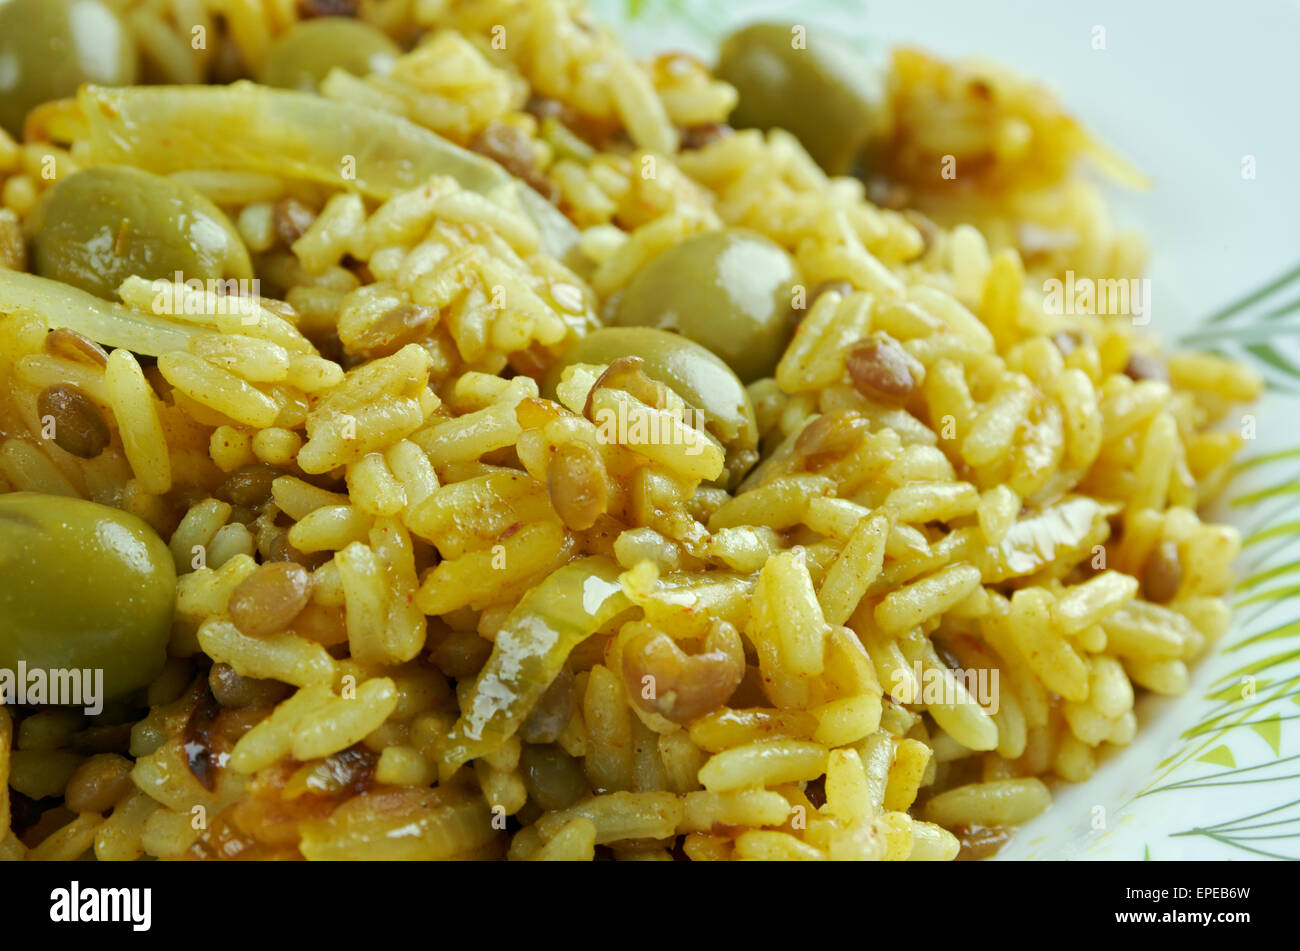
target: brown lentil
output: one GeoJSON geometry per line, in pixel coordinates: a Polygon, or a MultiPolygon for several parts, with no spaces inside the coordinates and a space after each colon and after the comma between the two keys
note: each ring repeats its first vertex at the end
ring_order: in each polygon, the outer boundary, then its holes
{"type": "Polygon", "coordinates": [[[65,803],[69,809],[78,814],[91,813],[103,814],[119,802],[134,787],[131,779],[132,761],[115,753],[100,753],[88,758],[74,771],[65,788],[65,803]]]}
{"type": "Polygon", "coordinates": [[[878,332],[850,348],[846,363],[850,378],[858,392],[869,398],[887,402],[903,402],[912,393],[918,382],[917,363],[896,339],[882,332],[878,332]]]}
{"type": "Polygon", "coordinates": [[[837,410],[820,416],[803,428],[795,442],[795,448],[804,458],[809,469],[818,468],[835,457],[839,457],[856,447],[868,428],[867,420],[850,410],[837,410]]]}
{"type": "Polygon", "coordinates": [[[314,222],[317,213],[299,200],[292,198],[284,198],[273,205],[273,225],[275,233],[281,242],[286,246],[291,245],[299,239],[314,222]]]}
{"type": "Polygon", "coordinates": [[[98,407],[76,387],[69,384],[54,384],[43,390],[38,396],[37,409],[43,421],[48,417],[53,420],[53,441],[60,448],[80,458],[89,459],[99,456],[111,441],[111,432],[98,407]]]}
{"type": "Polygon", "coordinates": [[[960,844],[960,849],[957,856],[957,861],[969,861],[985,859],[994,855],[1010,839],[1011,829],[1004,827],[960,827],[956,830],[960,844]]]}
{"type": "Polygon", "coordinates": [[[260,513],[256,510],[242,505],[233,505],[229,521],[236,522],[251,527],[256,520],[260,517],[260,513]]]}
{"type": "Polygon", "coordinates": [[[221,706],[228,708],[244,708],[271,707],[290,694],[290,686],[274,680],[253,678],[240,675],[227,663],[215,663],[209,671],[208,681],[211,692],[221,706]]]}
{"type": "Polygon", "coordinates": [[[410,303],[405,303],[392,308],[382,314],[368,327],[352,345],[351,349],[369,359],[373,359],[392,355],[408,344],[426,337],[439,317],[439,312],[436,308],[410,303]]]}
{"type": "Polygon", "coordinates": [[[562,445],[551,460],[547,474],[548,491],[552,505],[566,526],[575,530],[584,530],[591,527],[600,515],[605,512],[608,504],[608,486],[600,455],[594,448],[584,443],[577,442],[562,445]]]}
{"type": "Polygon", "coordinates": [[[657,408],[665,408],[668,390],[664,385],[646,376],[642,369],[644,362],[639,356],[624,356],[615,359],[595,381],[590,390],[582,413],[587,419],[592,419],[593,402],[594,393],[603,388],[623,390],[647,405],[657,408]]]}
{"type": "Polygon", "coordinates": [[[1177,594],[1182,582],[1183,570],[1177,544],[1167,540],[1160,543],[1148,558],[1143,570],[1142,579],[1143,592],[1146,599],[1154,603],[1165,604],[1172,600],[1177,594]]]}
{"type": "Polygon", "coordinates": [[[217,498],[235,505],[250,508],[258,508],[271,498],[273,480],[285,473],[264,463],[253,463],[235,470],[216,491],[217,498]]]}
{"type": "Polygon", "coordinates": [[[465,679],[477,675],[487,660],[492,650],[493,644],[473,631],[453,631],[444,636],[432,650],[431,657],[435,664],[443,673],[457,680],[465,679]]]}
{"type": "Polygon", "coordinates": [[[79,332],[66,328],[58,328],[51,331],[44,339],[44,350],[50,355],[93,366],[105,367],[107,363],[107,354],[101,346],[79,332]]]}
{"type": "Polygon", "coordinates": [[[532,801],[542,808],[548,810],[565,808],[589,793],[588,783],[580,764],[561,749],[551,745],[530,745],[524,745],[520,760],[520,773],[532,801]]]}
{"type": "Polygon", "coordinates": [[[512,175],[526,183],[550,202],[558,200],[558,190],[538,168],[532,142],[527,133],[514,124],[493,120],[468,143],[470,149],[496,162],[512,175]]]}
{"type": "Polygon", "coordinates": [[[724,622],[717,622],[700,653],[689,655],[666,633],[650,628],[629,638],[623,649],[623,673],[628,696],[645,710],[658,714],[675,723],[686,724],[726,703],[742,680],[745,670],[743,647],[735,629],[724,622]],[[646,683],[653,685],[654,697],[645,698],[646,683]]]}
{"type": "Polygon", "coordinates": [[[233,623],[246,635],[258,637],[279,633],[288,627],[306,606],[311,596],[312,576],[304,567],[291,562],[278,562],[262,565],[235,588],[230,598],[228,608],[233,623]]]}

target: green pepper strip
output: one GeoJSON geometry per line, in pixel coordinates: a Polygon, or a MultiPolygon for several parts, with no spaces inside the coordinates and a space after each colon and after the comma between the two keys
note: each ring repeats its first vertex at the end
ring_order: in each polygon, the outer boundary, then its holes
{"type": "Polygon", "coordinates": [[[0,314],[30,313],[41,317],[49,327],[74,330],[107,347],[128,349],[136,353],[157,356],[170,351],[185,350],[191,338],[204,332],[204,328],[132,310],[120,304],[102,299],[72,286],[35,275],[0,268],[0,314]]]}
{"type": "Polygon", "coordinates": [[[405,118],[306,93],[273,89],[242,80],[227,86],[83,87],[77,98],[89,127],[89,143],[96,162],[127,164],[161,174],[196,168],[254,171],[351,188],[380,201],[421,185],[434,175],[450,175],[464,188],[486,195],[508,191],[540,230],[542,250],[562,260],[576,244],[577,231],[564,215],[537,193],[490,160],[461,148],[405,118]]]}
{"type": "Polygon", "coordinates": [[[441,745],[440,754],[445,777],[470,760],[496,751],[521,725],[560,671],[573,648],[632,605],[618,582],[619,567],[606,557],[592,556],[564,565],[527,592],[507,618],[496,637],[494,648],[462,708],[461,716],[441,745]]]}

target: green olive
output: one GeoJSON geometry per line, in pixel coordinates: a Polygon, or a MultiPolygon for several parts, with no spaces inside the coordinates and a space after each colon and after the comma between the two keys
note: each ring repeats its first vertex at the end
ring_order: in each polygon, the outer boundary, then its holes
{"type": "Polygon", "coordinates": [[[151,682],[163,668],[171,627],[176,579],[171,552],[150,526],[131,514],[84,500],[23,492],[0,495],[0,669],[16,670],[20,659],[31,669],[103,669],[103,690],[107,699],[120,697],[151,682]]]}
{"type": "Polygon", "coordinates": [[[553,398],[564,368],[576,364],[607,364],[622,356],[635,356],[641,358],[646,376],[668,386],[689,405],[701,413],[710,432],[722,445],[726,453],[725,471],[719,481],[734,486],[757,459],[758,432],[753,408],[747,392],[732,370],[715,354],[685,337],[651,327],[606,327],[594,331],[576,342],[546,377],[544,393],[553,398]]]}
{"type": "Polygon", "coordinates": [[[131,85],[137,80],[137,56],[134,42],[115,13],[99,0],[9,0],[0,3],[0,126],[16,137],[20,136],[24,118],[30,110],[44,102],[72,96],[81,84],[91,82],[103,85],[131,85]]]}
{"type": "Polygon", "coordinates": [[[638,272],[623,293],[610,323],[619,326],[649,326],[680,333],[720,356],[745,383],[772,374],[792,334],[792,288],[798,278],[793,261],[777,244],[756,233],[735,229],[698,235],[659,254],[638,272]]]}
{"type": "Polygon", "coordinates": [[[386,73],[402,51],[397,44],[379,29],[365,22],[345,17],[323,17],[300,22],[289,29],[273,44],[258,75],[258,80],[264,85],[310,92],[315,91],[332,68],[337,67],[355,75],[363,76],[372,72],[386,73]]]}
{"type": "Polygon", "coordinates": [[[248,252],[230,220],[212,202],[187,185],[148,172],[124,166],[97,166],[73,174],[59,181],[40,204],[31,224],[34,273],[69,284],[112,301],[123,280],[134,275],[150,280],[182,275],[181,280],[246,280],[254,276],[248,252]]]}
{"type": "Polygon", "coordinates": [[[837,175],[847,173],[858,154],[887,128],[890,115],[882,81],[855,49],[824,31],[804,32],[802,27],[764,22],[745,27],[722,42],[716,76],[736,87],[740,100],[729,121],[738,128],[782,128],[795,135],[826,172],[837,175]]]}

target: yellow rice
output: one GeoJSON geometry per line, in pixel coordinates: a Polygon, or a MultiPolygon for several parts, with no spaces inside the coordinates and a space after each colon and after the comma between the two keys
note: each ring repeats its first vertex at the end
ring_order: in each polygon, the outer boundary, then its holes
{"type": "MultiPolygon", "coordinates": [[[[62,793],[86,754],[70,727],[0,707],[0,857],[42,859],[210,856],[338,858],[953,859],[984,830],[1016,826],[1047,808],[1053,783],[1086,780],[1101,760],[1134,739],[1136,696],[1185,690],[1191,665],[1223,631],[1237,534],[1195,514],[1222,486],[1240,439],[1212,428],[1231,404],[1258,396],[1261,382],[1245,368],[1209,354],[1171,355],[1168,381],[1129,379],[1124,367],[1153,344],[1125,322],[1047,314],[1038,285],[1065,270],[1102,279],[1140,273],[1141,241],[1112,227],[1095,190],[1072,170],[1080,156],[1127,175],[1036,87],[1002,72],[899,50],[890,71],[895,123],[907,132],[891,173],[915,186],[909,210],[869,201],[862,182],[827,178],[790,134],[737,131],[697,150],[680,149],[685,128],[725,121],[736,94],[695,62],[674,73],[633,58],[579,8],[560,0],[374,1],[360,14],[413,47],[389,77],[330,76],[324,95],[402,117],[464,145],[494,122],[521,128],[578,234],[586,269],[556,261],[526,214],[441,177],[384,197],[275,174],[206,167],[196,154],[175,174],[225,208],[283,299],[226,313],[215,296],[175,287],[161,315],[146,281],[127,282],[118,314],[155,315],[156,366],[119,346],[101,368],[45,352],[58,312],[0,311],[0,488],[82,496],[136,513],[167,539],[180,576],[169,662],[130,732],[133,788],[105,815],[54,808],[38,825],[12,830],[11,789],[28,801],[62,793]],[[537,380],[648,260],[692,234],[739,226],[768,235],[798,262],[804,298],[821,281],[848,282],[813,299],[772,378],[751,384],[764,458],[737,489],[718,488],[721,452],[684,453],[682,441],[601,443],[582,403],[623,400],[632,413],[670,415],[611,388],[588,393],[603,366],[544,401],[537,380]],[[562,719],[488,742],[462,763],[445,752],[478,697],[476,686],[524,594],[582,555],[616,564],[628,608],[576,647],[543,702],[562,719]],[[694,653],[720,624],[741,634],[745,675],[725,704],[680,724],[638,701],[635,634],[648,625],[694,653]],[[293,687],[286,699],[222,723],[229,762],[208,789],[186,768],[182,729],[206,690],[210,664],[293,687]],[[312,603],[291,629],[253,638],[230,620],[230,596],[278,543],[311,560],[312,603]],[[100,458],[82,461],[41,439],[35,397],[53,382],[70,382],[103,406],[113,439],[100,458]],[[846,349],[878,329],[899,340],[924,377],[916,396],[901,408],[865,398],[846,378],[846,349]],[[547,491],[550,458],[574,443],[594,449],[611,502],[592,527],[571,528],[547,491]],[[524,109],[531,93],[627,136],[604,150],[566,143],[524,109]],[[858,441],[814,470],[798,445],[810,425],[836,412],[866,421],[858,441]],[[953,197],[922,184],[939,155],[995,155],[980,189],[953,197]],[[382,316],[400,305],[434,314],[419,342],[358,358],[382,316]],[[228,475],[258,462],[277,469],[265,508],[248,512],[214,496],[228,475]],[[1183,578],[1167,605],[1143,601],[1141,578],[1161,542],[1175,546],[1183,578]],[[276,243],[271,206],[287,195],[311,207],[315,219],[292,244],[276,243]],[[1072,237],[1067,250],[1021,247],[1016,228],[1027,221],[1072,237]],[[996,675],[997,697],[972,697],[954,669],[996,675]],[[356,784],[321,793],[346,762],[366,764],[356,784]],[[353,358],[343,363],[322,352],[330,336],[353,358]],[[932,678],[949,698],[927,699],[932,678]]],[[[288,0],[115,0],[156,71],[171,83],[223,78],[232,61],[251,71],[300,12],[288,0]],[[193,49],[188,26],[204,25],[213,42],[193,49]]],[[[86,140],[50,131],[51,141],[15,142],[0,132],[0,197],[21,223],[53,182],[39,175],[43,156],[55,155],[59,177],[98,160],[86,140]]]]}

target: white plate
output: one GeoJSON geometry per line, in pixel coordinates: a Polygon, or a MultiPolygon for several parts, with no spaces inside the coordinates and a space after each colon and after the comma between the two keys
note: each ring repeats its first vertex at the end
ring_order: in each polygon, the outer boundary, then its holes
{"type": "Polygon", "coordinates": [[[1000,855],[1006,858],[1168,859],[1181,858],[1300,858],[1300,389],[1300,178],[1297,174],[1300,3],[1258,0],[1247,3],[1105,0],[1082,4],[1036,0],[897,0],[893,3],[813,2],[650,0],[591,0],[596,15],[616,26],[638,53],[684,48],[710,60],[717,39],[739,23],[762,19],[829,26],[874,54],[894,44],[917,45],[947,56],[983,56],[1000,62],[1053,87],[1069,109],[1153,179],[1148,192],[1111,194],[1122,219],[1140,225],[1151,239],[1152,328],[1167,341],[1216,349],[1253,362],[1270,382],[1270,392],[1241,422],[1254,430],[1240,475],[1213,516],[1237,526],[1246,540],[1233,630],[1194,670],[1191,691],[1176,700],[1149,698],[1140,703],[1138,740],[1105,762],[1088,783],[1059,786],[1052,808],[1022,829],[1000,855]]]}

